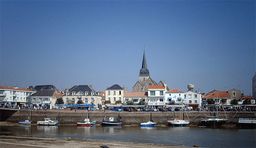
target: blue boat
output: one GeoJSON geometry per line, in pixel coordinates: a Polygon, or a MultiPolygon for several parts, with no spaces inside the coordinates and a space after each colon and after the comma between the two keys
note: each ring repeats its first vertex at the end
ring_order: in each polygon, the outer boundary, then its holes
{"type": "Polygon", "coordinates": [[[152,121],[150,121],[146,122],[140,123],[140,127],[155,127],[156,123],[152,121]]]}
{"type": "Polygon", "coordinates": [[[150,120],[147,122],[140,123],[140,127],[155,127],[156,124],[157,123],[152,120],[152,113],[150,113],[150,120]]]}

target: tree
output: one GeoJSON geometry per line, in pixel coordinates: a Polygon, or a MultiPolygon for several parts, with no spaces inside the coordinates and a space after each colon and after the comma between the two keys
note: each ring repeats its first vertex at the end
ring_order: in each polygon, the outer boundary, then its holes
{"type": "Polygon", "coordinates": [[[55,104],[64,104],[64,102],[62,98],[59,98],[57,99],[55,104]]]}
{"type": "Polygon", "coordinates": [[[77,104],[84,104],[84,103],[80,98],[77,102],[77,104]]]}
{"type": "Polygon", "coordinates": [[[135,104],[131,101],[127,101],[126,104],[127,105],[133,105],[135,104]]]}

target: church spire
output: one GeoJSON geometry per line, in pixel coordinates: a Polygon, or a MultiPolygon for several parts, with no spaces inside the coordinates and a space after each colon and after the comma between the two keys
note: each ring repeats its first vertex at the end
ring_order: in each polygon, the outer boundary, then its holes
{"type": "Polygon", "coordinates": [[[147,65],[146,61],[145,50],[143,54],[142,66],[140,70],[140,72],[139,76],[143,76],[144,78],[144,76],[148,77],[149,75],[149,70],[147,69],[147,65]]]}
{"type": "Polygon", "coordinates": [[[146,61],[145,50],[143,54],[142,69],[144,68],[147,69],[147,65],[146,61]]]}

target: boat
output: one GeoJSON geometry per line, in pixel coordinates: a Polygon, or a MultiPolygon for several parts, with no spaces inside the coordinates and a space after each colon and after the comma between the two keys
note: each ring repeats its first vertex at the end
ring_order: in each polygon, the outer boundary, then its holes
{"type": "Polygon", "coordinates": [[[218,117],[219,116],[208,116],[208,117],[201,120],[200,126],[203,126],[215,128],[221,127],[225,122],[226,124],[227,119],[218,117]]]}
{"type": "Polygon", "coordinates": [[[77,122],[77,126],[90,127],[94,126],[96,123],[96,121],[90,121],[90,119],[89,118],[85,118],[84,121],[77,122]]]}
{"type": "Polygon", "coordinates": [[[140,123],[140,127],[155,127],[156,123],[152,121],[150,121],[146,122],[140,123]]]}
{"type": "Polygon", "coordinates": [[[170,120],[167,121],[169,125],[174,126],[185,126],[189,125],[190,122],[187,120],[182,119],[178,119],[174,118],[176,119],[170,120]]]}
{"type": "Polygon", "coordinates": [[[188,126],[190,122],[189,120],[185,120],[184,117],[184,107],[182,107],[182,119],[179,119],[175,118],[171,120],[166,121],[168,122],[168,125],[177,127],[181,127],[188,126]]]}
{"type": "Polygon", "coordinates": [[[31,125],[32,122],[29,120],[22,120],[24,121],[20,121],[17,123],[24,125],[31,125]]]}
{"type": "Polygon", "coordinates": [[[102,123],[100,124],[103,126],[118,126],[122,125],[122,122],[120,117],[119,116],[117,117],[106,117],[106,115],[103,119],[102,123]]]}
{"type": "Polygon", "coordinates": [[[241,128],[256,128],[256,118],[239,118],[238,123],[238,127],[241,128]]]}
{"type": "Polygon", "coordinates": [[[56,120],[52,120],[49,118],[44,118],[44,121],[37,121],[37,125],[51,126],[55,126],[58,125],[59,122],[56,120]]]}
{"type": "Polygon", "coordinates": [[[150,113],[150,120],[146,122],[140,123],[140,127],[155,127],[156,124],[157,123],[152,120],[152,113],[150,113]]]}

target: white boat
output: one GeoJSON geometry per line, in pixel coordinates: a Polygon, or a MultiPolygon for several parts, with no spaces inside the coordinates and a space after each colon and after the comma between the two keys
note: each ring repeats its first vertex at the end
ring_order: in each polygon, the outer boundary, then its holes
{"type": "Polygon", "coordinates": [[[52,120],[49,118],[44,118],[44,121],[37,121],[37,125],[51,126],[55,126],[58,125],[59,122],[56,120],[52,120]]]}
{"type": "Polygon", "coordinates": [[[30,125],[31,123],[31,121],[29,120],[23,120],[25,121],[20,121],[17,123],[24,125],[30,125]]]}
{"type": "Polygon", "coordinates": [[[102,124],[100,125],[105,126],[121,126],[122,124],[121,118],[119,117],[106,117],[106,115],[103,119],[102,124]]]}
{"type": "Polygon", "coordinates": [[[238,126],[241,128],[256,128],[256,118],[239,118],[238,122],[238,126]]]}
{"type": "Polygon", "coordinates": [[[140,126],[143,127],[155,127],[156,123],[152,121],[150,121],[146,122],[140,123],[140,126]]]}
{"type": "Polygon", "coordinates": [[[169,120],[167,121],[169,125],[176,126],[185,126],[189,125],[190,122],[188,120],[176,119],[172,119],[174,120],[169,120]]]}
{"type": "Polygon", "coordinates": [[[96,121],[90,121],[90,119],[89,118],[85,118],[84,121],[77,122],[77,126],[90,127],[91,127],[96,124],[96,121]]]}

